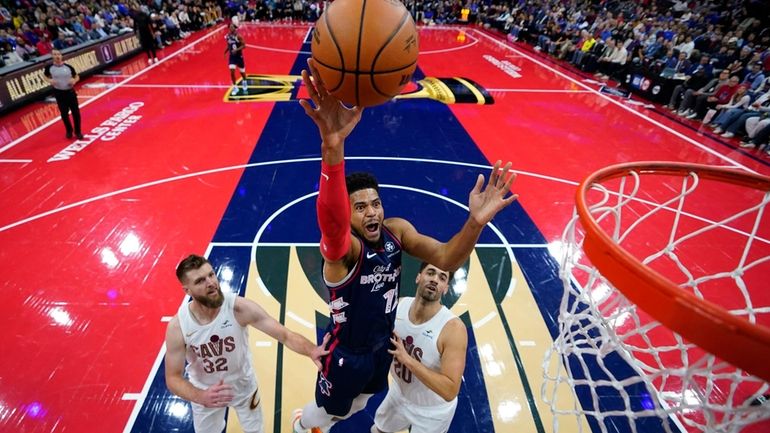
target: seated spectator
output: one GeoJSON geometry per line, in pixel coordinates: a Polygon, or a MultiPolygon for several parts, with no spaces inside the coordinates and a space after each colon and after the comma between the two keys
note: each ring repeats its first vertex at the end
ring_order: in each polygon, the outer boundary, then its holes
{"type": "Polygon", "coordinates": [[[692,62],[688,58],[688,53],[684,52],[679,52],[676,62],[672,68],[675,74],[680,74],[684,75],[692,66],[692,62]]]}
{"type": "Polygon", "coordinates": [[[747,86],[741,85],[727,104],[720,104],[716,105],[715,109],[720,110],[718,115],[712,121],[711,126],[715,129],[715,133],[721,133],[724,128],[746,111],[750,103],[750,97],[747,93],[747,86]]]}
{"type": "Polygon", "coordinates": [[[556,54],[559,59],[571,58],[578,44],[582,42],[581,35],[588,35],[588,32],[584,30],[573,29],[557,42],[556,54]]]}
{"type": "Polygon", "coordinates": [[[167,38],[173,40],[177,40],[181,39],[181,32],[180,28],[178,24],[169,14],[164,11],[162,14],[162,20],[165,26],[167,34],[167,38]]]}
{"type": "Polygon", "coordinates": [[[766,77],[763,71],[763,65],[761,61],[755,61],[751,66],[751,70],[745,76],[742,83],[749,87],[749,91],[753,93],[762,85],[766,77]]]}
{"type": "Polygon", "coordinates": [[[101,26],[103,26],[101,22],[96,22],[92,24],[92,30],[88,33],[89,39],[93,40],[97,40],[102,38],[106,38],[108,35],[101,26]]]}
{"type": "Polygon", "coordinates": [[[685,53],[685,59],[689,58],[695,46],[692,35],[687,34],[684,41],[680,44],[675,46],[675,49],[681,53],[685,53]]]}
{"type": "Polygon", "coordinates": [[[40,38],[35,31],[33,31],[31,27],[25,21],[19,30],[24,40],[32,45],[36,45],[40,40],[40,38]]]}
{"type": "Polygon", "coordinates": [[[35,47],[29,44],[19,37],[17,40],[15,51],[17,55],[25,61],[26,61],[38,56],[38,53],[35,47]]]}
{"type": "Polygon", "coordinates": [[[23,62],[23,59],[20,57],[18,55],[7,40],[2,40],[0,43],[0,67],[11,65],[23,62]]]}
{"type": "Polygon", "coordinates": [[[596,45],[597,41],[594,36],[587,31],[584,30],[585,37],[580,45],[580,49],[576,50],[575,51],[571,60],[571,63],[578,67],[582,63],[583,59],[596,45]]]}
{"type": "Polygon", "coordinates": [[[77,16],[71,18],[69,23],[72,30],[75,34],[77,39],[82,43],[88,39],[85,28],[77,16]]]}
{"type": "Polygon", "coordinates": [[[733,74],[727,82],[719,85],[710,96],[703,94],[696,98],[695,102],[695,106],[690,113],[685,115],[686,118],[691,119],[702,119],[708,109],[715,108],[716,105],[728,103],[737,90],[740,81],[738,76],[734,75],[733,74]]]}
{"type": "Polygon", "coordinates": [[[623,45],[619,46],[613,38],[608,38],[606,41],[607,48],[602,56],[598,60],[597,69],[599,70],[601,78],[606,79],[617,74],[625,64],[628,56],[627,51],[623,45]]]}
{"type": "Polygon", "coordinates": [[[752,100],[756,100],[759,96],[769,91],[770,91],[770,74],[767,75],[760,85],[756,89],[752,91],[750,89],[749,93],[752,99],[752,100]]]}
{"type": "MultiPolygon", "coordinates": [[[[764,116],[770,113],[770,92],[769,92],[761,96],[744,111],[741,115],[734,119],[727,125],[725,127],[721,137],[726,138],[731,138],[740,133],[744,132],[746,123],[749,118],[764,116]]],[[[717,133],[722,132],[721,130],[716,130],[713,132],[717,133]]]]}
{"type": "Polygon", "coordinates": [[[510,30],[509,37],[512,41],[516,41],[520,39],[525,40],[529,40],[531,30],[534,30],[534,22],[535,20],[533,15],[526,15],[522,11],[512,25],[510,30]]]}
{"type": "Polygon", "coordinates": [[[121,35],[126,33],[130,33],[134,32],[132,20],[128,17],[120,17],[115,19],[112,24],[110,28],[110,33],[115,34],[121,35]]]}
{"type": "MultiPolygon", "coordinates": [[[[673,90],[668,106],[671,111],[677,111],[680,103],[685,93],[689,91],[690,94],[708,84],[712,79],[713,69],[709,63],[710,59],[709,56],[704,54],[700,58],[699,63],[690,68],[683,83],[676,86],[673,90]]],[[[725,81],[729,76],[725,70],[725,81]]]]}
{"type": "Polygon", "coordinates": [[[52,43],[48,40],[46,35],[43,35],[43,38],[39,40],[36,46],[37,51],[39,56],[43,56],[48,54],[54,49],[52,43]]]}
{"type": "Polygon", "coordinates": [[[770,146],[768,145],[770,138],[770,118],[766,114],[760,117],[754,117],[747,119],[745,129],[746,127],[746,137],[740,145],[740,147],[752,149],[758,147],[759,145],[760,149],[764,147],[766,156],[770,156],[770,146]]]}

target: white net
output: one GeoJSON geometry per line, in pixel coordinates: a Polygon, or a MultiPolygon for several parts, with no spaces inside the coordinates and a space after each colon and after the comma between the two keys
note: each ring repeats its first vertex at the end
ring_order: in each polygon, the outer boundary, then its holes
{"type": "MultiPolygon", "coordinates": [[[[595,432],[770,432],[770,408],[768,383],[707,352],[656,321],[612,285],[583,253],[585,230],[576,214],[565,230],[562,245],[562,277],[564,292],[560,309],[558,334],[545,359],[542,396],[554,413],[554,432],[558,432],[560,419],[576,418],[582,432],[588,426],[595,432]]],[[[627,175],[604,180],[590,188],[586,195],[588,209],[602,231],[637,260],[686,291],[760,327],[770,327],[770,291],[766,283],[770,275],[770,216],[764,212],[770,196],[766,191],[705,178],[693,172],[680,175],[630,171],[627,175]]]]}

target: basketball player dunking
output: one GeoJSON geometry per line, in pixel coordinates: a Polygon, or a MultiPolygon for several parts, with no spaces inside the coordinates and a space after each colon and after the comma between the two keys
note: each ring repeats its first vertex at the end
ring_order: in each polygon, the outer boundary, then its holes
{"type": "Polygon", "coordinates": [[[319,195],[317,201],[317,217],[321,232],[320,250],[324,259],[323,277],[330,294],[331,338],[327,346],[330,354],[325,356],[316,382],[315,401],[296,411],[292,426],[295,432],[302,433],[313,426],[325,432],[337,421],[346,418],[365,407],[367,401],[373,394],[386,389],[388,373],[392,359],[389,347],[398,302],[402,251],[447,270],[454,271],[468,259],[483,228],[497,213],[515,200],[517,196],[508,194],[515,175],[508,175],[510,162],[501,171],[499,160],[495,165],[484,190],[484,176],[480,174],[469,196],[469,217],[460,231],[445,244],[419,233],[412,224],[401,218],[385,218],[376,179],[368,173],[355,173],[345,177],[344,156],[344,142],[361,118],[363,108],[347,108],[326,90],[313,62],[309,60],[313,81],[306,70],[302,71],[303,80],[313,103],[303,100],[299,101],[306,113],[316,124],[322,139],[321,148],[322,161],[319,195]]]}
{"type": "Polygon", "coordinates": [[[377,410],[371,433],[388,433],[411,429],[410,433],[447,433],[454,415],[462,376],[465,366],[467,343],[467,332],[464,324],[441,303],[441,298],[447,291],[453,274],[423,262],[416,278],[417,289],[415,297],[401,298],[397,308],[394,336],[391,341],[395,347],[391,352],[394,356],[391,372],[392,381],[386,397],[377,410]]]}
{"type": "MultiPolygon", "coordinates": [[[[245,63],[243,55],[243,50],[245,47],[245,41],[238,33],[238,28],[236,24],[231,24],[229,27],[229,32],[225,37],[227,45],[225,53],[229,53],[228,65],[233,86],[236,86],[236,76],[235,71],[237,67],[240,71],[242,87],[245,93],[248,84],[246,76],[245,63]]],[[[239,88],[235,87],[232,91],[233,95],[237,94],[239,88]]]]}

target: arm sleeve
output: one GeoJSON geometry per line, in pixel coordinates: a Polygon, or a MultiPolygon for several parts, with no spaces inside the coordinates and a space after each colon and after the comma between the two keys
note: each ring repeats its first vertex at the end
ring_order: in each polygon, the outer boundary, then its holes
{"type": "Polygon", "coordinates": [[[328,165],[322,161],[321,174],[319,185],[319,195],[317,201],[317,216],[321,234],[320,248],[323,257],[328,260],[333,261],[339,260],[346,255],[350,247],[350,208],[345,179],[344,161],[335,165],[328,165]]]}
{"type": "Polygon", "coordinates": [[[51,74],[50,72],[51,66],[49,65],[47,65],[44,70],[44,75],[49,78],[51,78],[51,74]]]}
{"type": "Polygon", "coordinates": [[[72,78],[74,78],[78,75],[76,71],[71,65],[67,64],[66,65],[70,71],[72,78]]]}

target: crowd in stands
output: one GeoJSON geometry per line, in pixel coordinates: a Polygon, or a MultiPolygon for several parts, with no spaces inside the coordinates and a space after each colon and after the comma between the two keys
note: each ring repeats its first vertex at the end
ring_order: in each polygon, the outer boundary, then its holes
{"type": "MultiPolygon", "coordinates": [[[[679,82],[667,107],[683,118],[708,122],[724,138],[743,137],[742,146],[749,148],[766,145],[770,129],[770,17],[768,0],[402,0],[419,24],[475,24],[501,31],[511,40],[530,44],[537,50],[569,64],[583,72],[595,74],[598,79],[625,82],[624,77],[631,71],[673,79],[679,82]]],[[[293,20],[316,21],[328,4],[328,0],[144,0],[113,1],[103,0],[12,0],[10,6],[0,7],[0,49],[3,65],[23,61],[47,54],[54,48],[61,49],[132,30],[134,13],[141,10],[150,14],[158,45],[162,46],[233,15],[241,21],[293,20]]]]}
{"type": "Polygon", "coordinates": [[[770,23],[770,7],[766,0],[694,0],[652,1],[518,0],[512,4],[505,2],[479,7],[476,12],[481,23],[487,27],[498,29],[508,35],[509,40],[528,43],[536,50],[554,57],[585,73],[591,73],[598,79],[623,85],[628,74],[635,73],[675,80],[679,85],[675,87],[668,106],[671,111],[685,119],[706,123],[725,139],[742,138],[741,146],[745,148],[763,148],[770,157],[768,141],[770,134],[770,23]]]}
{"type": "Polygon", "coordinates": [[[155,31],[157,42],[160,46],[167,45],[172,41],[185,37],[191,32],[214,24],[224,19],[221,6],[216,1],[192,0],[151,0],[141,3],[134,0],[128,2],[103,0],[14,0],[11,6],[0,6],[0,68],[45,56],[55,49],[61,50],[120,34],[133,32],[133,17],[141,11],[151,15],[152,27],[155,31]]]}

